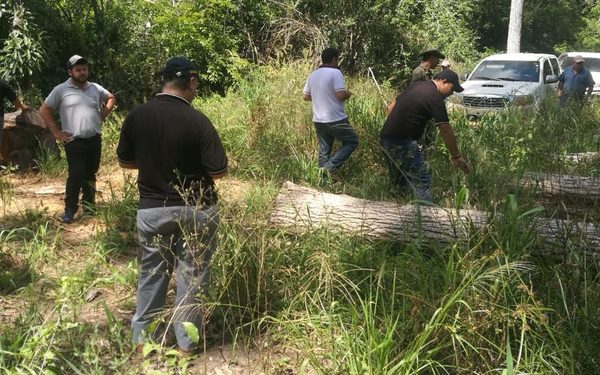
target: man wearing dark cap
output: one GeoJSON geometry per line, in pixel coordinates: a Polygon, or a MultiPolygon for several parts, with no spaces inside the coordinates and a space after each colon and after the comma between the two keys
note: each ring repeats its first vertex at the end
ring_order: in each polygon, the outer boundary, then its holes
{"type": "Polygon", "coordinates": [[[124,121],[117,149],[119,164],[124,168],[138,169],[138,186],[140,198],[137,215],[137,226],[142,253],[137,291],[136,311],[132,321],[132,340],[138,352],[148,338],[156,338],[157,333],[149,331],[150,322],[165,319],[165,302],[172,269],[176,266],[176,293],[172,321],[180,351],[189,353],[198,349],[198,343],[188,336],[190,326],[202,333],[204,316],[201,301],[208,288],[211,257],[216,248],[216,234],[219,218],[214,180],[226,175],[228,161],[220,138],[214,126],[206,116],[192,107],[198,83],[198,73],[194,64],[184,57],[175,57],[167,61],[162,73],[163,82],[161,92],[145,104],[131,111],[124,121]]]}
{"type": "Polygon", "coordinates": [[[79,193],[82,192],[82,204],[85,211],[90,212],[95,208],[96,174],[99,168],[101,156],[101,123],[110,114],[116,103],[116,97],[99,84],[88,81],[89,69],[87,60],[79,55],[74,55],[68,59],[67,64],[69,79],[53,89],[42,105],[39,111],[46,125],[56,139],[64,145],[68,166],[68,174],[65,197],[65,209],[62,219],[62,223],[70,223],[74,220],[79,204],[79,193]],[[56,109],[60,113],[61,128],[54,122],[53,113],[56,109]]]}
{"type": "Polygon", "coordinates": [[[595,83],[589,71],[584,66],[585,61],[581,55],[578,55],[573,58],[573,64],[569,66],[563,71],[559,77],[559,81],[558,85],[557,94],[559,98],[560,106],[563,107],[568,103],[577,105],[581,105],[586,100],[590,98],[595,83]]]}
{"type": "Polygon", "coordinates": [[[417,142],[422,137],[427,122],[433,118],[450,155],[452,165],[469,174],[470,168],[460,153],[453,130],[450,125],[444,101],[453,91],[460,92],[464,90],[459,83],[457,74],[451,70],[444,70],[436,75],[432,80],[414,82],[395,99],[388,107],[390,111],[388,116],[380,133],[380,142],[383,148],[388,164],[390,180],[399,194],[405,193],[408,187],[419,200],[432,201],[433,199],[430,189],[430,174],[425,164],[417,142]]]}
{"type": "Polygon", "coordinates": [[[315,127],[319,147],[318,156],[318,164],[323,176],[323,182],[327,182],[329,175],[336,176],[339,169],[358,146],[359,140],[345,113],[345,103],[352,95],[351,91],[346,88],[343,75],[338,68],[339,52],[334,48],[326,48],[321,53],[322,65],[309,75],[303,90],[303,100],[312,102],[313,123],[315,127]],[[340,148],[332,155],[334,140],[341,142],[340,148]]]}
{"type": "Polygon", "coordinates": [[[446,56],[436,49],[434,49],[425,51],[420,54],[421,62],[419,66],[413,70],[411,82],[429,80],[432,78],[433,74],[432,70],[436,68],[439,63],[440,59],[444,59],[446,56]]]}

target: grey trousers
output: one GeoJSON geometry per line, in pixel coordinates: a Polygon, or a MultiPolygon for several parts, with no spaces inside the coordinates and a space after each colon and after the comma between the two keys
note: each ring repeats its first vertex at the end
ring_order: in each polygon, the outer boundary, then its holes
{"type": "Polygon", "coordinates": [[[216,248],[216,232],[219,221],[218,207],[215,205],[203,210],[192,206],[163,207],[137,210],[137,225],[140,245],[142,250],[136,300],[136,311],[132,320],[132,340],[134,344],[142,343],[150,336],[147,330],[151,322],[166,315],[164,307],[170,278],[176,259],[176,296],[171,323],[173,324],[178,345],[185,350],[193,350],[197,345],[187,337],[182,323],[187,322],[193,323],[201,334],[203,330],[203,309],[201,305],[201,296],[206,294],[210,275],[210,259],[216,248]]]}

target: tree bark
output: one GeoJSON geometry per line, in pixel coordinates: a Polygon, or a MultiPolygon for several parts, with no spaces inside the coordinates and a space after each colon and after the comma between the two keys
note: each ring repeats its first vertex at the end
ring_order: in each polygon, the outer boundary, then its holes
{"type": "MultiPolygon", "coordinates": [[[[390,239],[407,242],[419,239],[428,243],[445,245],[458,241],[464,241],[479,233],[484,233],[489,227],[488,218],[489,214],[481,211],[463,209],[459,210],[409,204],[401,205],[393,202],[371,201],[348,196],[325,193],[309,188],[296,185],[288,181],[284,183],[275,201],[270,220],[272,226],[280,227],[294,233],[303,233],[325,228],[351,235],[372,239],[390,239]]],[[[532,228],[539,237],[538,246],[546,251],[563,252],[568,249],[590,252],[600,249],[600,238],[597,228],[592,224],[548,218],[534,218],[522,228],[524,232],[532,228]]]]}
{"type": "Polygon", "coordinates": [[[522,26],[522,16],[523,6],[524,0],[511,0],[511,4],[509,25],[507,43],[507,53],[519,53],[520,51],[521,30],[522,26]]]}
{"type": "Polygon", "coordinates": [[[596,152],[583,152],[581,153],[572,153],[568,154],[565,156],[565,160],[571,163],[575,164],[583,162],[583,163],[590,162],[600,162],[600,153],[596,152]]]}
{"type": "Polygon", "coordinates": [[[600,201],[600,178],[539,173],[525,173],[520,182],[521,186],[534,189],[546,197],[559,197],[568,198],[575,201],[597,202],[600,201]]]}

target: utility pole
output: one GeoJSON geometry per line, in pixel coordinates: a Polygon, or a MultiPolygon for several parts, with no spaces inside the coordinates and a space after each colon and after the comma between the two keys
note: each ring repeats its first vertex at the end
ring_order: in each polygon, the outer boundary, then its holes
{"type": "Polygon", "coordinates": [[[522,18],[523,6],[524,0],[511,0],[510,18],[508,31],[507,46],[507,53],[519,53],[520,51],[521,32],[522,24],[522,18]]]}

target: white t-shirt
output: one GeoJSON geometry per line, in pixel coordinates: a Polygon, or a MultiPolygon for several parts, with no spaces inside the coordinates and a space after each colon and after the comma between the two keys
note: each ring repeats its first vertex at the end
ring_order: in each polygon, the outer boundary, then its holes
{"type": "Polygon", "coordinates": [[[75,138],[88,138],[101,133],[101,113],[102,103],[108,99],[109,93],[107,90],[98,84],[91,82],[87,82],[83,90],[68,80],[63,83],[56,86],[45,100],[45,102],[50,108],[59,110],[61,120],[62,130],[70,133],[75,138]]]}
{"type": "Polygon", "coordinates": [[[337,100],[335,92],[345,90],[345,84],[343,75],[337,68],[321,67],[310,74],[304,88],[304,93],[311,96],[314,122],[327,123],[343,120],[347,117],[344,110],[345,105],[344,101],[337,100]]]}

